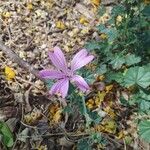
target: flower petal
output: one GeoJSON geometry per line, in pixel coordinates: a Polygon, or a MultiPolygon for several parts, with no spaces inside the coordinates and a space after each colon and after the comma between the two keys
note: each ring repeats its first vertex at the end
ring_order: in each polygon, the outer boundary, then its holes
{"type": "Polygon", "coordinates": [[[71,62],[71,70],[74,71],[78,69],[79,69],[84,66],[90,62],[94,59],[94,56],[92,55],[87,56],[88,54],[87,50],[85,49],[83,49],[76,54],[71,62]]]}
{"type": "Polygon", "coordinates": [[[91,62],[94,58],[94,56],[92,55],[85,57],[81,60],[78,60],[78,63],[74,64],[76,65],[71,66],[71,70],[74,71],[75,71],[81,68],[91,62]]]}
{"type": "Polygon", "coordinates": [[[45,70],[41,70],[39,73],[40,77],[50,79],[60,79],[65,77],[65,74],[61,72],[56,70],[52,70],[44,69],[45,70]]]}
{"type": "Polygon", "coordinates": [[[86,81],[83,79],[84,78],[78,75],[74,75],[71,80],[73,83],[74,81],[74,83],[78,88],[84,92],[87,90],[91,89],[90,88],[86,81]]]}
{"type": "Polygon", "coordinates": [[[67,71],[67,63],[65,58],[64,55],[59,47],[54,47],[54,52],[52,53],[53,52],[49,52],[49,57],[52,62],[54,66],[60,70],[64,71],[63,72],[67,71]]]}
{"type": "Polygon", "coordinates": [[[69,87],[69,82],[68,78],[63,78],[65,79],[62,79],[56,82],[51,88],[50,92],[49,93],[53,95],[54,94],[61,94],[61,95],[64,99],[67,95],[69,87]]]}
{"type": "Polygon", "coordinates": [[[56,82],[51,88],[49,92],[51,95],[56,94],[59,89],[60,83],[61,85],[61,80],[60,80],[56,82]]]}
{"type": "Polygon", "coordinates": [[[78,63],[79,59],[81,59],[85,57],[85,55],[86,57],[88,53],[86,49],[83,49],[81,50],[76,54],[75,55],[73,58],[72,62],[71,60],[71,65],[75,65],[75,63],[78,63]]]}
{"type": "Polygon", "coordinates": [[[65,98],[67,96],[69,88],[69,80],[68,79],[64,79],[64,82],[62,83],[60,93],[61,93],[63,98],[65,98]]]}

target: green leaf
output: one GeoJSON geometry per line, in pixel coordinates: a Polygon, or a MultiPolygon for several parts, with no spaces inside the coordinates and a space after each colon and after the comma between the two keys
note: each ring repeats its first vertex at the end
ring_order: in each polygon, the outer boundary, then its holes
{"type": "Polygon", "coordinates": [[[140,137],[146,141],[150,143],[150,120],[144,120],[140,122],[138,126],[139,132],[140,137]]]}
{"type": "Polygon", "coordinates": [[[107,28],[102,24],[101,24],[97,26],[97,28],[100,32],[105,29],[107,28]]]}
{"type": "Polygon", "coordinates": [[[95,133],[94,131],[92,134],[91,132],[91,137],[94,142],[94,144],[102,144],[100,145],[105,146],[107,143],[107,139],[106,139],[101,135],[102,134],[97,132],[95,133]]]}
{"type": "Polygon", "coordinates": [[[7,124],[4,122],[0,121],[0,134],[2,138],[0,139],[2,139],[2,143],[7,147],[12,147],[14,142],[13,141],[13,135],[7,124]]]}
{"type": "Polygon", "coordinates": [[[136,64],[140,62],[141,62],[141,58],[134,55],[135,54],[129,54],[131,55],[127,55],[125,59],[127,65],[130,66],[134,64],[136,64]]]}
{"type": "Polygon", "coordinates": [[[88,110],[89,117],[93,120],[91,121],[95,123],[95,124],[99,124],[102,119],[98,114],[97,112],[92,112],[88,110]]]}
{"type": "Polygon", "coordinates": [[[115,55],[115,56],[110,63],[112,65],[113,69],[120,69],[125,62],[125,60],[123,56],[115,55]]]}
{"type": "Polygon", "coordinates": [[[72,107],[68,105],[63,109],[63,112],[66,113],[66,112],[70,114],[73,112],[72,107]]]}
{"type": "Polygon", "coordinates": [[[149,93],[149,91],[147,95],[144,91],[140,90],[137,94],[137,96],[136,100],[139,104],[140,111],[144,112],[145,113],[150,113],[150,95],[148,95],[149,93]]]}
{"type": "Polygon", "coordinates": [[[144,8],[143,13],[144,15],[148,17],[150,17],[150,5],[148,5],[144,8]]]}
{"type": "Polygon", "coordinates": [[[90,84],[94,82],[95,81],[94,74],[89,74],[91,75],[88,75],[85,77],[86,81],[90,84]]]}
{"type": "Polygon", "coordinates": [[[69,83],[69,86],[68,95],[72,95],[70,94],[74,93],[75,89],[76,89],[74,85],[71,83],[69,83]]]}
{"type": "Polygon", "coordinates": [[[111,72],[106,75],[108,82],[110,82],[114,80],[115,81],[121,84],[123,83],[123,78],[124,80],[123,75],[121,72],[119,72],[115,73],[117,72],[113,73],[115,72],[111,72]]]}
{"type": "Polygon", "coordinates": [[[91,139],[82,139],[78,142],[77,146],[77,150],[92,150],[91,143],[92,145],[92,143],[91,139]]]}
{"type": "Polygon", "coordinates": [[[85,49],[92,50],[98,49],[98,51],[101,47],[99,42],[95,41],[91,41],[91,42],[86,43],[85,47],[87,48],[85,49]]]}
{"type": "Polygon", "coordinates": [[[149,86],[150,84],[150,72],[146,71],[144,67],[133,67],[131,68],[126,72],[124,80],[124,83],[126,87],[129,87],[133,85],[138,85],[142,87],[143,88],[145,88],[149,86]]]}
{"type": "Polygon", "coordinates": [[[112,15],[116,16],[119,15],[123,14],[125,11],[125,6],[124,6],[120,4],[121,5],[117,5],[113,7],[112,11],[112,15]]]}
{"type": "Polygon", "coordinates": [[[150,101],[148,101],[142,100],[140,104],[140,110],[144,112],[149,113],[150,111],[150,101]]]}
{"type": "Polygon", "coordinates": [[[124,139],[126,144],[129,145],[131,144],[133,140],[131,136],[125,136],[125,138],[124,139]]]}
{"type": "Polygon", "coordinates": [[[104,34],[108,35],[108,42],[110,43],[114,41],[118,36],[118,31],[114,28],[107,28],[103,30],[102,29],[101,33],[106,33],[104,34]]]}
{"type": "Polygon", "coordinates": [[[99,68],[97,68],[97,71],[96,71],[98,75],[101,75],[107,72],[107,68],[106,64],[103,64],[102,66],[101,64],[99,68]]]}
{"type": "Polygon", "coordinates": [[[90,84],[94,82],[95,80],[94,73],[91,73],[91,70],[84,68],[83,68],[79,70],[78,73],[78,74],[82,76],[86,81],[87,82],[90,84]]]}
{"type": "Polygon", "coordinates": [[[106,7],[104,6],[100,6],[98,12],[98,13],[100,16],[104,15],[104,14],[106,11],[106,7]]]}
{"type": "Polygon", "coordinates": [[[150,102],[150,95],[147,94],[142,91],[140,91],[139,94],[140,98],[142,99],[150,102]]]}
{"type": "Polygon", "coordinates": [[[141,90],[140,91],[135,94],[134,94],[130,97],[130,101],[127,101],[131,104],[129,105],[134,104],[139,104],[140,110],[146,112],[144,111],[148,112],[150,109],[149,110],[150,106],[150,95],[147,94],[141,90]]]}

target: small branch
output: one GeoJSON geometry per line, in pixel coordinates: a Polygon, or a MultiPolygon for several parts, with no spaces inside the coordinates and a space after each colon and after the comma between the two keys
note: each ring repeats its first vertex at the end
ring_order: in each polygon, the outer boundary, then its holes
{"type": "Polygon", "coordinates": [[[34,75],[41,80],[43,79],[39,76],[37,69],[36,71],[30,64],[29,64],[20,58],[15,52],[5,45],[0,41],[0,50],[2,50],[9,58],[10,56],[10,59],[18,64],[18,65],[34,75]]]}

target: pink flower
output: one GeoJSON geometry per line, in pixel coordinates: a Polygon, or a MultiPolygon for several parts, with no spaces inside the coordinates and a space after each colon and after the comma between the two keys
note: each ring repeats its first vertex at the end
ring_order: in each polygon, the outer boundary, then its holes
{"type": "Polygon", "coordinates": [[[49,57],[52,63],[57,69],[58,70],[50,70],[46,69],[39,72],[39,73],[42,78],[49,79],[56,79],[57,81],[51,88],[49,92],[51,94],[61,94],[61,95],[64,99],[67,95],[69,87],[69,82],[73,82],[78,88],[84,92],[87,90],[89,90],[89,86],[85,80],[80,76],[76,74],[75,74],[77,70],[81,68],[90,62],[94,59],[94,56],[92,55],[88,55],[88,53],[86,49],[83,49],[78,52],[73,58],[71,62],[70,67],[68,67],[66,60],[64,56],[64,55],[59,47],[54,47],[54,52],[49,52],[49,57]]]}

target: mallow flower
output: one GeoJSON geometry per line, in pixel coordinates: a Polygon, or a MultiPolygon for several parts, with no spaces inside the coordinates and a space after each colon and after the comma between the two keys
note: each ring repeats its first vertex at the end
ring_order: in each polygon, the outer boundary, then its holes
{"type": "Polygon", "coordinates": [[[49,52],[49,57],[52,63],[56,68],[56,70],[52,70],[46,69],[40,71],[39,74],[42,78],[47,79],[54,79],[57,81],[51,88],[49,92],[51,95],[60,94],[64,98],[67,96],[69,88],[69,84],[70,82],[74,84],[76,86],[82,91],[84,92],[88,90],[90,88],[86,81],[81,76],[76,74],[77,70],[81,68],[90,62],[94,59],[94,57],[93,55],[89,55],[86,49],[83,49],[81,50],[76,54],[75,55],[70,63],[70,67],[67,63],[65,57],[63,53],[59,47],[54,47],[54,51],[53,52],[49,52]]]}

